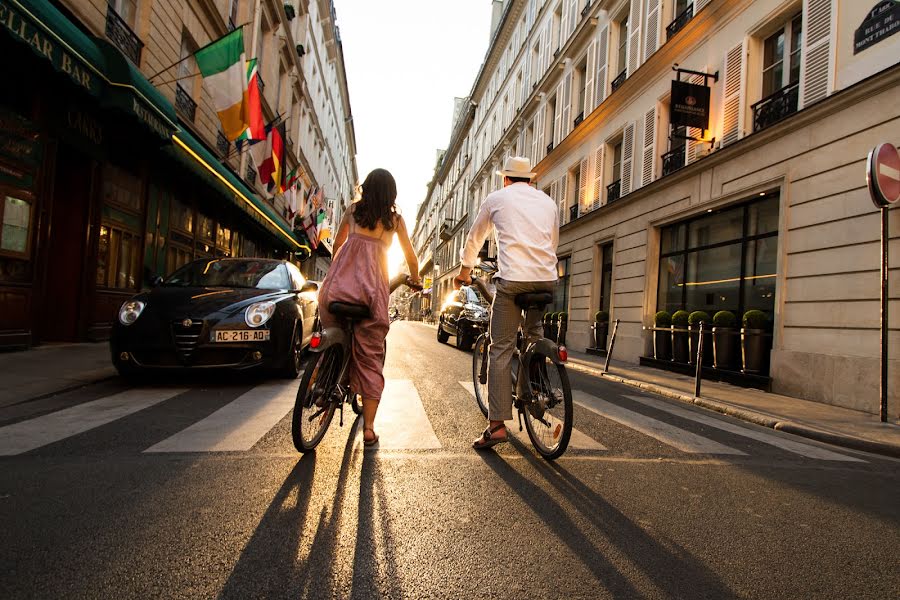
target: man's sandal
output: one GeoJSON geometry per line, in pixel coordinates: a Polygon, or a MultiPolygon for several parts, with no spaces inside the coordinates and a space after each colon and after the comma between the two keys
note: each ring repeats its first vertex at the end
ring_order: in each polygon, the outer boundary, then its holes
{"type": "Polygon", "coordinates": [[[363,431],[364,431],[363,440],[365,446],[372,446],[376,444],[379,440],[379,436],[376,435],[373,428],[364,428],[363,431]],[[365,439],[365,431],[371,431],[374,437],[370,440],[365,439]]]}
{"type": "Polygon", "coordinates": [[[485,429],[481,436],[473,442],[472,447],[477,450],[490,448],[498,444],[503,443],[508,441],[508,434],[503,436],[502,438],[496,438],[492,437],[493,434],[505,428],[505,424],[501,424],[492,428],[489,427],[485,429]]]}

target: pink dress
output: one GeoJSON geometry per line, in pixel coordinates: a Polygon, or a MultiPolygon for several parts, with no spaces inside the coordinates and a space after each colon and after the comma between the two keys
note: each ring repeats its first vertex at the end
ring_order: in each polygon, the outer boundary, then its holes
{"type": "Polygon", "coordinates": [[[365,305],[369,306],[372,318],[354,323],[354,340],[349,368],[351,390],[361,394],[364,399],[380,400],[384,387],[383,369],[385,358],[385,341],[389,328],[389,317],[388,313],[389,293],[387,253],[394,231],[386,231],[380,239],[355,232],[356,224],[351,216],[349,237],[334,258],[318,294],[319,315],[323,327],[340,326],[341,320],[328,311],[329,304],[335,301],[365,305]]]}

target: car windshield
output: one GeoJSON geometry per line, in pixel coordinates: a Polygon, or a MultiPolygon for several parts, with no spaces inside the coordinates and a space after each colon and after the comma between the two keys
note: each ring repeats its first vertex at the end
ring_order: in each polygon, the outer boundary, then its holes
{"type": "Polygon", "coordinates": [[[290,289],[289,281],[286,270],[280,263],[271,261],[226,259],[218,260],[213,259],[192,262],[177,270],[163,282],[164,286],[251,288],[273,290],[290,289]]]}
{"type": "Polygon", "coordinates": [[[479,295],[475,288],[471,287],[462,288],[464,291],[467,304],[468,303],[473,303],[483,305],[487,304],[485,300],[479,295]]]}

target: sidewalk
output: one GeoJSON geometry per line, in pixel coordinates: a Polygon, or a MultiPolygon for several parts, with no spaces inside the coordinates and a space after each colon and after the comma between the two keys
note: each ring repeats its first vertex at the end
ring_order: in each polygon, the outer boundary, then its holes
{"type": "Polygon", "coordinates": [[[602,372],[605,359],[570,350],[568,365],[570,369],[628,385],[745,420],[763,426],[836,445],[900,458],[900,426],[895,417],[887,423],[881,423],[877,415],[752,389],[748,389],[703,379],[701,386],[701,398],[694,398],[695,378],[648,367],[637,366],[612,360],[608,374],[602,372]]]}
{"type": "Polygon", "coordinates": [[[0,352],[0,408],[24,401],[55,394],[115,376],[116,372],[110,360],[108,343],[49,344],[22,351],[0,352]]]}

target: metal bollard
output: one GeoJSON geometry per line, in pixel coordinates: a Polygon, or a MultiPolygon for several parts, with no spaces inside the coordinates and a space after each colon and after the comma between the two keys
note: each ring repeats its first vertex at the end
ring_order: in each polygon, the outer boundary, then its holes
{"type": "Polygon", "coordinates": [[[695,392],[695,398],[699,398],[700,396],[702,372],[704,333],[704,327],[705,323],[701,321],[700,325],[699,338],[696,361],[695,392]]]}
{"type": "Polygon", "coordinates": [[[614,323],[614,327],[609,347],[607,354],[604,368],[602,373],[606,373],[608,372],[610,360],[613,352],[616,337],[617,329],[619,323],[619,319],[616,319],[614,323]]]}

